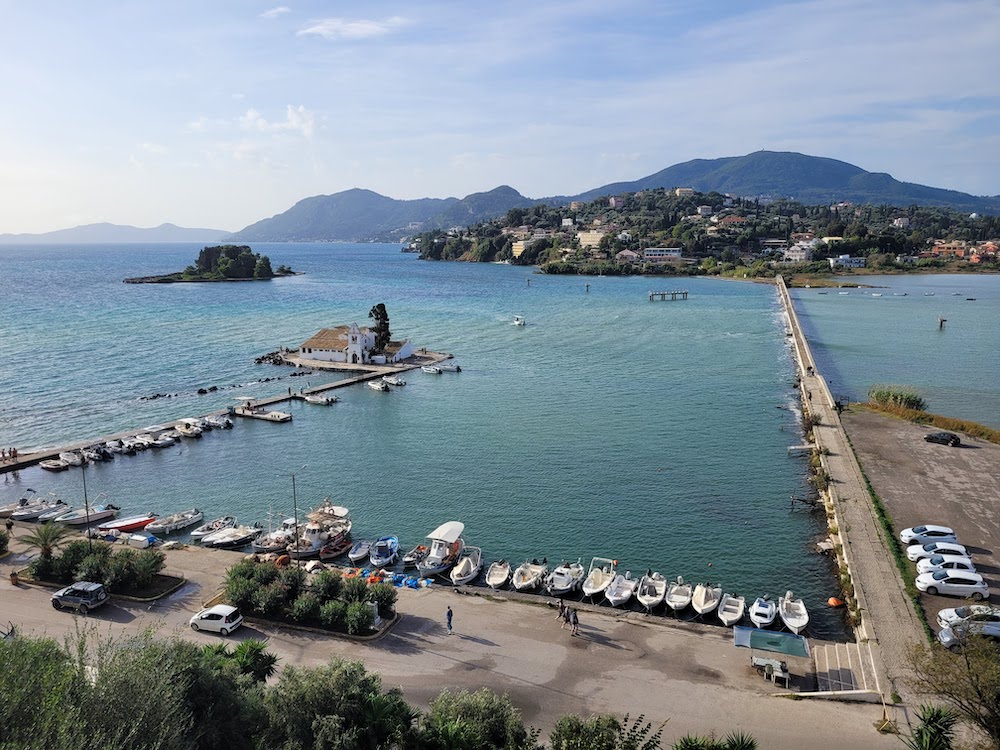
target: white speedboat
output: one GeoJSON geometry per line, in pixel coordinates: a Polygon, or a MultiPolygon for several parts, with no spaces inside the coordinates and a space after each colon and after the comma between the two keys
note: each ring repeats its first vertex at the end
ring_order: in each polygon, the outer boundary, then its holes
{"type": "Polygon", "coordinates": [[[584,596],[593,597],[604,592],[614,578],[617,561],[605,558],[595,557],[592,561],[586,578],[581,585],[584,596]]]}
{"type": "Polygon", "coordinates": [[[169,534],[199,523],[203,518],[203,512],[195,507],[184,511],[172,514],[156,519],[145,528],[146,531],[153,534],[169,534]]]}
{"type": "Polygon", "coordinates": [[[74,509],[60,499],[56,498],[54,503],[49,509],[38,516],[35,520],[40,523],[46,523],[53,520],[60,515],[62,515],[74,509]]]}
{"type": "Polygon", "coordinates": [[[199,419],[193,418],[185,418],[178,421],[174,428],[182,437],[189,438],[200,438],[204,432],[199,419]]]}
{"type": "Polygon", "coordinates": [[[478,577],[482,569],[482,553],[481,548],[473,546],[467,546],[463,554],[459,560],[451,570],[450,575],[451,580],[454,585],[460,585],[468,583],[474,580],[478,577]]]}
{"type": "Polygon", "coordinates": [[[61,499],[52,497],[40,498],[36,497],[12,512],[9,517],[14,521],[43,520],[41,516],[51,514],[49,520],[70,511],[69,506],[61,499]]]}
{"type": "Polygon", "coordinates": [[[243,525],[224,528],[202,537],[202,545],[207,548],[222,549],[237,549],[247,546],[262,530],[259,524],[251,526],[243,525]]]}
{"type": "Polygon", "coordinates": [[[552,570],[545,580],[545,588],[550,595],[561,596],[579,589],[586,575],[586,571],[579,560],[573,563],[563,562],[552,570]]]}
{"type": "Polygon", "coordinates": [[[357,540],[348,552],[348,557],[352,563],[357,563],[369,558],[372,545],[372,540],[357,540]]]}
{"type": "Polygon", "coordinates": [[[123,446],[121,440],[110,440],[104,443],[104,447],[106,450],[114,454],[119,454],[123,452],[123,446]]]}
{"type": "Polygon", "coordinates": [[[749,608],[749,617],[752,623],[758,628],[765,628],[771,625],[774,621],[777,615],[777,604],[766,595],[757,598],[749,608]]]}
{"type": "Polygon", "coordinates": [[[692,584],[684,582],[683,578],[678,576],[676,580],[668,584],[665,599],[668,607],[675,612],[679,612],[691,604],[693,596],[693,588],[692,584]]]}
{"type": "Polygon", "coordinates": [[[745,597],[724,593],[721,598],[718,607],[717,615],[722,623],[727,626],[734,626],[742,620],[745,610],[745,597]]]}
{"type": "Polygon", "coordinates": [[[431,374],[442,374],[442,369],[435,365],[425,365],[420,368],[423,372],[431,374]]]}
{"type": "Polygon", "coordinates": [[[132,439],[136,444],[137,449],[142,450],[152,448],[155,438],[150,433],[140,433],[135,436],[132,439]]]}
{"type": "Polygon", "coordinates": [[[714,586],[710,584],[696,584],[692,598],[692,606],[698,614],[703,615],[709,613],[717,607],[721,599],[722,593],[721,586],[714,586]]]}
{"type": "Polygon", "coordinates": [[[338,401],[338,396],[329,396],[318,393],[305,395],[304,399],[307,403],[319,405],[332,405],[338,401]]]}
{"type": "Polygon", "coordinates": [[[494,589],[500,588],[506,585],[510,579],[512,574],[512,570],[510,564],[505,560],[500,560],[492,563],[487,571],[486,580],[487,585],[494,589]]]}
{"type": "Polygon", "coordinates": [[[443,372],[455,372],[457,373],[462,371],[462,369],[459,365],[451,363],[440,363],[437,367],[443,372]]]}
{"type": "Polygon", "coordinates": [[[512,322],[512,325],[519,326],[525,326],[526,324],[524,316],[520,315],[515,315],[512,322]]]}
{"type": "Polygon", "coordinates": [[[632,578],[629,570],[624,575],[620,574],[616,575],[607,587],[605,591],[605,597],[613,608],[626,603],[631,598],[635,591],[638,584],[638,580],[632,578]]]}
{"type": "Polygon", "coordinates": [[[39,466],[44,469],[49,471],[56,472],[66,470],[69,468],[70,464],[60,459],[48,459],[40,462],[39,466]]]}
{"type": "Polygon", "coordinates": [[[388,384],[381,380],[372,380],[367,382],[367,385],[370,389],[381,392],[389,392],[391,389],[388,384]]]}
{"type": "Polygon", "coordinates": [[[233,425],[232,421],[228,416],[222,415],[211,415],[204,418],[205,422],[215,429],[231,429],[233,425]]]}
{"type": "Polygon", "coordinates": [[[518,591],[529,591],[538,588],[548,573],[548,565],[546,559],[539,563],[536,558],[529,562],[524,562],[515,570],[511,579],[513,587],[518,591]]]}
{"type": "Polygon", "coordinates": [[[117,506],[109,503],[73,510],[53,518],[53,522],[76,526],[81,526],[96,522],[103,521],[114,517],[119,509],[117,506]]]}
{"type": "Polygon", "coordinates": [[[0,518],[9,517],[14,511],[27,505],[33,501],[37,501],[36,494],[33,489],[28,488],[20,498],[16,501],[0,507],[0,518]]]}
{"type": "Polygon", "coordinates": [[[427,536],[431,541],[429,552],[423,560],[417,563],[418,572],[423,576],[429,576],[444,572],[457,562],[464,550],[465,543],[461,536],[464,529],[464,523],[456,521],[450,521],[443,524],[433,531],[427,536]]]}
{"type": "Polygon", "coordinates": [[[83,455],[77,451],[66,451],[59,454],[59,459],[71,466],[82,466],[85,462],[83,455]]]}
{"type": "Polygon", "coordinates": [[[785,626],[795,634],[799,634],[808,625],[809,617],[806,607],[802,599],[794,597],[793,592],[789,590],[784,596],[779,597],[778,606],[778,613],[785,626]]]}
{"type": "Polygon", "coordinates": [[[666,595],[667,583],[666,579],[658,572],[648,572],[639,582],[638,587],[635,593],[636,599],[645,607],[647,611],[650,611],[664,601],[666,595]]]}
{"type": "Polygon", "coordinates": [[[232,516],[224,516],[212,520],[200,526],[192,531],[190,536],[192,541],[196,542],[211,534],[219,531],[225,528],[233,528],[236,524],[236,517],[232,516]]]}
{"type": "Polygon", "coordinates": [[[372,566],[380,568],[392,565],[397,560],[399,553],[399,544],[398,537],[394,535],[389,535],[378,538],[371,547],[369,555],[369,560],[372,566]]]}
{"type": "Polygon", "coordinates": [[[156,449],[160,449],[174,445],[176,443],[176,439],[171,435],[167,433],[163,433],[153,439],[151,446],[156,449]]]}
{"type": "Polygon", "coordinates": [[[406,385],[406,381],[397,375],[387,375],[382,378],[384,382],[392,386],[397,386],[397,387],[406,385]]]}

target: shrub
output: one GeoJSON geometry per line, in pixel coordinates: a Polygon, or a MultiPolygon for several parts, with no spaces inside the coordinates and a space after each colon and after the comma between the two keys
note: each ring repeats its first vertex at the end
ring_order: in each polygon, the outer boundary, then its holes
{"type": "Polygon", "coordinates": [[[320,601],[316,594],[308,591],[304,591],[295,599],[290,608],[289,613],[294,620],[301,622],[315,619],[318,615],[320,610],[320,601]]]}
{"type": "Polygon", "coordinates": [[[226,571],[226,581],[227,585],[234,580],[253,580],[258,566],[258,561],[250,557],[244,557],[226,571]]]}
{"type": "Polygon", "coordinates": [[[306,575],[303,569],[297,566],[290,566],[279,572],[278,581],[287,589],[287,598],[292,599],[296,598],[304,587],[306,575]]]}
{"type": "Polygon", "coordinates": [[[880,406],[893,406],[920,411],[926,411],[926,401],[914,391],[902,386],[892,385],[880,385],[876,384],[871,387],[868,393],[869,401],[880,406]]]}
{"type": "Polygon", "coordinates": [[[278,568],[272,564],[251,561],[251,565],[254,565],[252,575],[253,579],[258,585],[263,586],[270,584],[278,579],[280,572],[278,568]]]}
{"type": "Polygon", "coordinates": [[[327,602],[336,599],[341,593],[343,581],[339,572],[328,570],[322,570],[314,578],[311,584],[311,588],[321,602],[327,602]]]}
{"type": "Polygon", "coordinates": [[[355,601],[347,605],[346,614],[346,626],[348,634],[362,634],[366,633],[372,629],[374,621],[374,614],[372,610],[365,602],[359,601],[355,601]]]}
{"type": "Polygon", "coordinates": [[[105,583],[108,559],[108,555],[103,555],[95,551],[95,553],[87,555],[80,563],[77,567],[73,577],[77,580],[105,583]]]}
{"type": "Polygon", "coordinates": [[[0,530],[0,556],[8,551],[9,543],[9,536],[5,530],[0,530]]]}
{"type": "Polygon", "coordinates": [[[280,582],[275,581],[258,589],[253,596],[253,609],[264,616],[271,616],[277,614],[283,606],[286,600],[286,589],[280,582]]]}
{"type": "Polygon", "coordinates": [[[255,603],[254,596],[259,589],[255,583],[251,580],[237,578],[228,582],[225,588],[225,595],[230,604],[242,610],[249,610],[254,608],[255,603]]]}
{"type": "Polygon", "coordinates": [[[341,597],[347,603],[367,601],[368,596],[368,585],[365,579],[358,577],[346,579],[343,583],[341,597]]]}
{"type": "Polygon", "coordinates": [[[135,564],[137,553],[134,549],[126,548],[117,551],[108,559],[105,568],[105,577],[104,582],[109,589],[119,590],[130,588],[135,580],[135,564]]]}
{"type": "MultiPolygon", "coordinates": [[[[78,539],[67,544],[59,555],[53,559],[53,576],[59,580],[68,582],[72,580],[80,563],[91,553],[93,542],[83,539],[78,539]]],[[[102,552],[106,550],[110,553],[108,546],[100,543],[95,551],[102,552]]]]}
{"type": "Polygon", "coordinates": [[[134,585],[138,588],[144,588],[150,585],[154,576],[162,570],[165,564],[165,555],[161,550],[149,548],[139,551],[134,560],[134,585]]]}
{"type": "Polygon", "coordinates": [[[332,600],[327,602],[320,607],[319,616],[321,623],[326,627],[333,629],[340,629],[345,627],[346,621],[347,606],[345,602],[338,600],[332,600]]]}
{"type": "Polygon", "coordinates": [[[29,574],[33,579],[42,580],[52,579],[54,572],[54,560],[50,558],[37,557],[29,563],[28,568],[29,574]]]}
{"type": "Polygon", "coordinates": [[[380,614],[389,615],[394,612],[395,606],[397,599],[397,591],[392,585],[384,583],[379,583],[369,587],[369,600],[375,602],[378,606],[380,614]]]}

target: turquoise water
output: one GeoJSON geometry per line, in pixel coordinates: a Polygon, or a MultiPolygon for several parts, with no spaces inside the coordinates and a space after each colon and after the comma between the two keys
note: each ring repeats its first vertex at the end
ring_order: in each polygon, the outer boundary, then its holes
{"type": "Polygon", "coordinates": [[[931,412],[968,419],[1000,429],[1000,383],[995,376],[1000,346],[1000,275],[924,275],[916,276],[852,276],[844,282],[868,284],[878,288],[839,290],[790,289],[805,333],[810,340],[817,365],[830,382],[834,395],[862,402],[873,384],[895,384],[911,386],[924,397],[931,412]],[[938,318],[946,319],[943,329],[939,327],[938,318]]]}
{"type": "MultiPolygon", "coordinates": [[[[648,302],[649,289],[677,287],[677,280],[547,277],[513,266],[423,262],[395,246],[335,244],[253,246],[306,275],[256,284],[124,285],[121,278],[178,270],[195,258],[200,245],[0,249],[0,331],[5,351],[0,373],[0,444],[25,447],[57,444],[224,408],[238,395],[264,396],[336,375],[289,378],[290,369],[253,364],[254,357],[281,346],[296,346],[321,327],[354,321],[364,325],[372,304],[385,302],[394,334],[433,350],[453,352],[463,372],[438,376],[409,372],[408,385],[387,395],[352,386],[332,408],[293,402],[294,422],[281,425],[241,420],[233,430],[86,469],[89,498],[104,494],[124,509],[167,513],[197,504],[209,514],[235,513],[245,522],[292,513],[291,473],[295,473],[299,511],[328,496],[351,509],[357,538],[395,532],[407,548],[446,519],[464,520],[468,543],[482,546],[487,559],[612,557],[639,575],[649,568],[695,580],[713,580],[748,597],[794,589],[811,605],[816,635],[842,635],[840,619],[821,606],[836,591],[829,562],[811,551],[824,530],[821,516],[789,507],[789,497],[808,495],[806,463],[787,455],[787,447],[801,442],[790,355],[775,291],[771,286],[700,279],[683,281],[691,296],[686,302],[648,302]],[[526,316],[525,328],[510,325],[515,313],[526,316]],[[196,389],[214,385],[221,391],[200,397],[196,389]],[[170,398],[141,400],[157,393],[178,394],[170,398]]],[[[80,502],[83,489],[79,470],[54,475],[32,468],[0,485],[0,503],[13,499],[27,486],[80,502]]]]}

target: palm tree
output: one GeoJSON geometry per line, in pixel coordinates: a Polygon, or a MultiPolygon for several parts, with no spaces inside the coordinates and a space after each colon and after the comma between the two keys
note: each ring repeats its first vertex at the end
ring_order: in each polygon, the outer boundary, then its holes
{"type": "Polygon", "coordinates": [[[241,673],[251,675],[255,681],[264,682],[276,672],[277,656],[266,651],[266,643],[257,639],[247,639],[239,644],[232,652],[232,657],[241,673]]]}
{"type": "Polygon", "coordinates": [[[45,522],[22,540],[30,547],[38,549],[41,558],[47,560],[51,559],[55,550],[68,539],[72,532],[68,527],[51,522],[45,522]]]}

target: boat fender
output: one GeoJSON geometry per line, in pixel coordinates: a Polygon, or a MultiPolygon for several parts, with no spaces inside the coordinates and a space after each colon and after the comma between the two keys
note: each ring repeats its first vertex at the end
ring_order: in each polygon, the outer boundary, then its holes
{"type": "Polygon", "coordinates": [[[281,554],[283,555],[278,556],[275,562],[276,567],[281,568],[288,566],[290,564],[291,560],[290,556],[286,554],[281,554]]]}
{"type": "Polygon", "coordinates": [[[836,597],[830,597],[827,602],[828,606],[835,608],[839,607],[844,606],[844,601],[836,597]]]}

